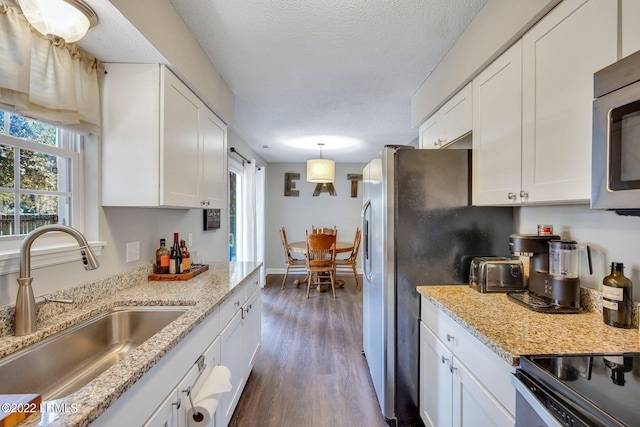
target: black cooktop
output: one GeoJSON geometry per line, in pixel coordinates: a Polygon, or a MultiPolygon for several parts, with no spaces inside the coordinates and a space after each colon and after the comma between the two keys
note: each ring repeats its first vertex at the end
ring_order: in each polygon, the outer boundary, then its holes
{"type": "Polygon", "coordinates": [[[620,354],[597,354],[522,356],[520,360],[520,368],[535,378],[561,398],[584,413],[591,414],[594,420],[599,420],[594,425],[629,426],[640,426],[640,353],[622,353],[620,354]]]}

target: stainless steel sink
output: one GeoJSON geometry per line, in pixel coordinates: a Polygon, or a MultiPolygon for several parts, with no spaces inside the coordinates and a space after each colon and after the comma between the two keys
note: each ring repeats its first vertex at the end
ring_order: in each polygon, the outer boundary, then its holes
{"type": "Polygon", "coordinates": [[[42,395],[44,400],[51,400],[66,396],[76,391],[116,363],[141,344],[185,312],[190,307],[158,306],[125,306],[114,308],[90,318],[80,323],[21,350],[0,361],[0,394],[27,393],[37,393],[42,395]]]}

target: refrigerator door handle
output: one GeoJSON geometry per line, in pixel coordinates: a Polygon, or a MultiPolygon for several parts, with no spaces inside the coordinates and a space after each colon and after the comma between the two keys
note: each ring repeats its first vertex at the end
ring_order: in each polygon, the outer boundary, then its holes
{"type": "Polygon", "coordinates": [[[364,240],[363,254],[364,276],[370,283],[372,279],[371,270],[370,243],[369,222],[367,214],[371,207],[371,200],[367,200],[363,207],[361,217],[363,234],[364,240]]]}

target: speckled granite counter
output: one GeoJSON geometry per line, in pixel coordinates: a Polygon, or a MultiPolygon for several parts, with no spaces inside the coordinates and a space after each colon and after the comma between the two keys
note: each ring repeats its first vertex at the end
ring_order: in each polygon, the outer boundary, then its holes
{"type": "Polygon", "coordinates": [[[260,267],[260,263],[212,263],[208,271],[188,281],[150,282],[146,281],[147,268],[54,294],[58,298],[73,298],[76,303],[71,309],[44,307],[38,321],[38,332],[24,337],[14,337],[7,321],[13,318],[13,308],[0,307],[0,323],[3,327],[0,342],[0,358],[5,356],[107,309],[122,305],[171,305],[192,306],[184,314],[81,389],[71,395],[53,402],[61,407],[75,408],[76,412],[44,413],[39,417],[35,414],[25,420],[20,426],[87,426],[110,406],[164,355],[184,338],[254,272],[260,267]],[[44,308],[50,308],[48,313],[44,308]]]}
{"type": "Polygon", "coordinates": [[[624,352],[640,352],[640,336],[637,329],[623,329],[611,327],[603,323],[601,313],[588,311],[577,314],[545,314],[532,311],[509,300],[505,293],[479,293],[465,285],[453,286],[417,286],[418,292],[432,302],[453,319],[510,364],[518,365],[520,355],[533,354],[605,353],[624,352]]]}

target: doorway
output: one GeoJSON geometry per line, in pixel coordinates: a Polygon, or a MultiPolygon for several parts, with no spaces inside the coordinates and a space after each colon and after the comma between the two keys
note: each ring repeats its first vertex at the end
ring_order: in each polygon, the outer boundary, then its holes
{"type": "Polygon", "coordinates": [[[229,261],[237,261],[242,239],[242,219],[243,217],[242,206],[243,194],[242,196],[243,185],[244,169],[242,163],[235,160],[230,157],[228,161],[229,179],[229,234],[228,238],[229,252],[229,261]]]}

